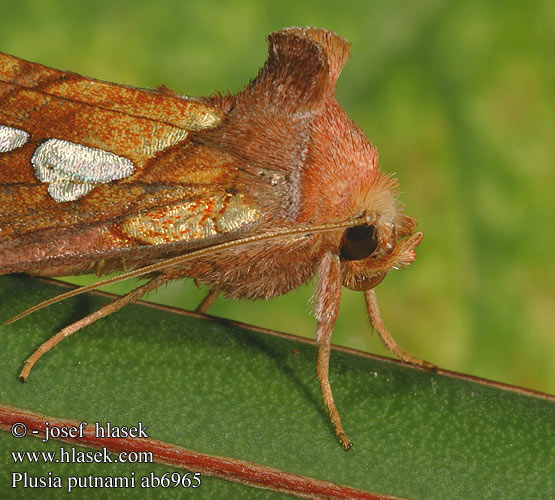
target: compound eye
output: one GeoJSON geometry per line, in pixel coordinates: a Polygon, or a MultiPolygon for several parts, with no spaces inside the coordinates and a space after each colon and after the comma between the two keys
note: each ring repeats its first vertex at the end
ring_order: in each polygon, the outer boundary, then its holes
{"type": "Polygon", "coordinates": [[[344,232],[340,248],[340,257],[345,260],[361,260],[366,258],[373,254],[379,244],[374,225],[366,225],[366,224],[349,228],[344,232]]]}

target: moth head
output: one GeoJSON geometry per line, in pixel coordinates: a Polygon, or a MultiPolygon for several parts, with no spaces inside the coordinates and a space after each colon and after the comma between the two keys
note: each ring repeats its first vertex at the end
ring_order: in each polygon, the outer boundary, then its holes
{"type": "Polygon", "coordinates": [[[414,219],[403,213],[403,207],[397,199],[395,180],[382,174],[376,179],[376,183],[369,189],[363,201],[368,208],[365,212],[368,222],[345,229],[341,235],[338,248],[338,252],[341,263],[343,285],[350,289],[359,291],[372,289],[384,279],[388,271],[395,269],[405,268],[416,259],[415,248],[421,242],[423,235],[419,232],[415,232],[416,223],[414,219]]]}

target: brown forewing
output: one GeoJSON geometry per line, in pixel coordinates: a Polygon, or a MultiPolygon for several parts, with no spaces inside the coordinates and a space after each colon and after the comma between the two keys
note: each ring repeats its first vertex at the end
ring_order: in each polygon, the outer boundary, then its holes
{"type": "MultiPolygon", "coordinates": [[[[109,267],[133,267],[135,261],[140,264],[164,253],[160,248],[165,242],[174,247],[176,242],[143,237],[137,232],[121,230],[123,222],[143,214],[143,219],[152,216],[155,225],[169,205],[195,207],[197,234],[183,239],[184,246],[198,246],[220,238],[216,232],[205,234],[198,228],[224,213],[233,194],[238,191],[235,165],[229,156],[196,143],[191,138],[197,131],[218,126],[222,118],[221,111],[207,103],[177,96],[169,91],[147,91],[88,79],[75,74],[55,70],[0,53],[0,124],[26,131],[31,136],[24,146],[0,155],[0,273],[17,272],[38,272],[50,274],[65,274],[99,269],[98,262],[118,257],[109,267]],[[89,193],[76,201],[58,202],[49,195],[46,184],[37,179],[31,161],[34,152],[45,141],[53,138],[110,152],[130,160],[135,168],[134,173],[125,179],[98,185],[89,193]],[[206,202],[199,209],[195,202],[206,202]]],[[[255,210],[241,201],[243,210],[255,210]]]]}

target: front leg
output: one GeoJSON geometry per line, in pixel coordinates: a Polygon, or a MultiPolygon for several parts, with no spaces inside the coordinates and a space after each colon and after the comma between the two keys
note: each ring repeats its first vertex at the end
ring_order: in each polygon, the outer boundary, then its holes
{"type": "Polygon", "coordinates": [[[318,347],[317,360],[317,374],[320,384],[322,396],[337,436],[344,449],[347,450],[351,448],[352,444],[343,429],[338,411],[335,404],[329,381],[329,365],[331,345],[331,337],[338,314],[341,294],[341,274],[339,256],[328,253],[323,258],[319,266],[319,276],[316,289],[316,298],[315,311],[317,322],[316,338],[318,347]]]}
{"type": "Polygon", "coordinates": [[[369,290],[365,291],[365,299],[370,320],[372,327],[377,331],[382,342],[385,347],[396,355],[403,362],[424,368],[436,371],[438,367],[428,362],[415,357],[405,351],[398,345],[385,327],[380,314],[378,306],[376,294],[374,289],[369,290]]]}

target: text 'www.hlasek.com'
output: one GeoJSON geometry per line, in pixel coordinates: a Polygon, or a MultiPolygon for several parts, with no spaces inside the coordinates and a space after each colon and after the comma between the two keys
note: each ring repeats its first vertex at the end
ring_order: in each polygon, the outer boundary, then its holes
{"type": "Polygon", "coordinates": [[[28,429],[24,422],[16,422],[11,427],[11,433],[14,438],[22,438],[30,434],[38,438],[45,444],[53,440],[67,441],[59,446],[45,450],[35,449],[20,449],[10,451],[14,466],[11,472],[11,488],[28,489],[37,489],[48,488],[64,490],[68,492],[86,488],[126,489],[147,488],[175,489],[180,488],[197,488],[201,486],[201,474],[181,471],[166,472],[162,470],[138,473],[125,466],[123,474],[113,473],[116,469],[111,466],[108,474],[103,474],[95,464],[154,464],[154,452],[140,449],[140,440],[149,438],[146,426],[141,422],[132,426],[116,426],[109,423],[89,425],[86,421],[76,425],[54,425],[46,422],[37,429],[28,429]],[[123,440],[121,439],[135,440],[139,445],[130,450],[113,452],[110,448],[110,440],[123,440]],[[92,450],[71,445],[87,438],[89,445],[97,449],[92,450]],[[81,464],[71,468],[69,474],[67,466],[62,464],[81,464]],[[98,438],[98,447],[90,443],[98,438]],[[56,468],[64,471],[58,475],[56,468]],[[79,468],[85,469],[80,473],[79,468]]]}

